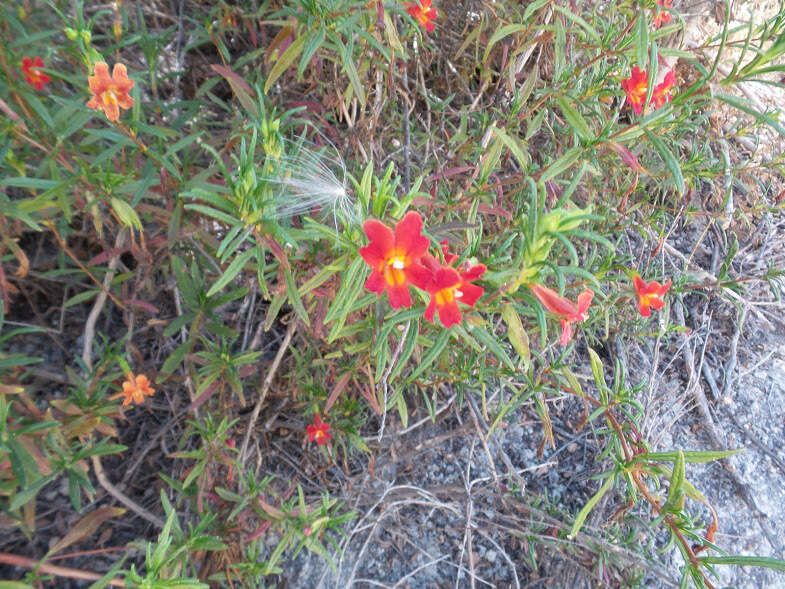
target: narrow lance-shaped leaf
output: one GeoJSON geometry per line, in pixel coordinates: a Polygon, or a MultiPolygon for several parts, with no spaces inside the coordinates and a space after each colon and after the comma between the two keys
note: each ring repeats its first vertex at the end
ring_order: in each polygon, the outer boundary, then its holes
{"type": "Polygon", "coordinates": [[[601,487],[582,509],[579,513],[567,537],[572,540],[577,534],[591,511],[608,490],[610,490],[613,484],[614,474],[609,474],[601,487]]]}

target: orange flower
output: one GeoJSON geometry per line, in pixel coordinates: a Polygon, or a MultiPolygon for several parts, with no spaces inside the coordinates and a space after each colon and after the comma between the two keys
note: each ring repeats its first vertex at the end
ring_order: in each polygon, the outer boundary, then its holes
{"type": "Polygon", "coordinates": [[[676,84],[676,78],[673,70],[670,70],[665,76],[662,83],[656,86],[655,86],[652,97],[652,101],[654,105],[654,108],[659,108],[672,99],[671,92],[674,88],[676,84]]]}
{"type": "Polygon", "coordinates": [[[643,110],[644,104],[648,90],[648,73],[644,70],[640,70],[637,66],[633,66],[630,78],[626,79],[621,82],[621,86],[627,95],[627,100],[636,114],[640,115],[643,110]]]}
{"type": "Polygon", "coordinates": [[[406,12],[415,19],[419,25],[425,28],[430,33],[434,31],[435,25],[433,21],[437,18],[437,11],[431,7],[432,0],[416,0],[406,5],[406,12]]]}
{"type": "Polygon", "coordinates": [[[133,100],[128,93],[134,85],[134,81],[128,78],[125,65],[118,63],[114,65],[111,78],[109,74],[108,65],[104,62],[96,62],[94,68],[95,75],[88,78],[89,86],[93,96],[85,105],[96,110],[103,110],[109,120],[115,122],[119,117],[119,109],[130,109],[133,105],[133,100]]]}
{"type": "Polygon", "coordinates": [[[367,220],[363,227],[370,244],[359,249],[359,253],[372,269],[371,274],[365,284],[365,288],[378,294],[386,290],[391,304],[393,308],[410,307],[412,302],[408,287],[410,283],[419,288],[425,289],[430,281],[432,275],[421,263],[421,259],[427,252],[429,241],[421,232],[423,224],[421,216],[412,210],[395,226],[395,232],[377,220],[367,220]]]}
{"type": "Polygon", "coordinates": [[[576,304],[561,296],[554,290],[539,284],[533,284],[528,287],[534,295],[545,308],[559,317],[562,331],[559,343],[563,346],[568,344],[572,340],[571,324],[582,321],[588,318],[587,310],[594,296],[594,292],[586,288],[578,295],[576,304]]]}
{"type": "Polygon", "coordinates": [[[145,395],[152,396],[155,391],[150,385],[151,383],[145,375],[141,375],[135,376],[130,372],[125,375],[127,379],[122,385],[125,398],[122,404],[124,406],[129,405],[132,401],[137,404],[143,403],[145,395]]]}
{"type": "Polygon", "coordinates": [[[633,279],[634,288],[638,297],[638,310],[643,317],[649,317],[651,314],[651,309],[660,310],[665,305],[662,297],[668,290],[671,284],[671,279],[664,284],[660,284],[657,280],[647,283],[639,276],[635,275],[633,279]]]}
{"type": "Polygon", "coordinates": [[[319,415],[315,414],[314,419],[314,423],[307,426],[307,439],[312,442],[315,441],[319,445],[324,445],[328,444],[332,434],[329,433],[330,425],[322,421],[319,415]]]}
{"type": "MultiPolygon", "coordinates": [[[[658,29],[663,24],[667,24],[671,19],[671,13],[667,10],[659,10],[656,15],[653,25],[654,29],[658,29]]],[[[673,0],[657,0],[657,5],[662,8],[669,9],[673,9],[673,0]]]]}
{"type": "Polygon", "coordinates": [[[41,56],[37,56],[33,59],[26,57],[23,58],[21,68],[27,83],[34,86],[38,90],[44,90],[44,84],[48,84],[51,80],[50,76],[40,71],[40,68],[45,67],[41,56]]]}
{"type": "Polygon", "coordinates": [[[436,258],[428,254],[423,257],[424,264],[432,273],[432,278],[426,289],[432,296],[424,314],[425,319],[433,323],[435,313],[438,308],[440,322],[446,328],[462,323],[462,314],[458,302],[472,307],[484,292],[484,288],[470,283],[479,278],[486,271],[486,267],[480,264],[469,267],[468,264],[463,270],[458,270],[448,265],[458,257],[446,252],[446,244],[442,244],[446,265],[442,266],[436,258]]]}

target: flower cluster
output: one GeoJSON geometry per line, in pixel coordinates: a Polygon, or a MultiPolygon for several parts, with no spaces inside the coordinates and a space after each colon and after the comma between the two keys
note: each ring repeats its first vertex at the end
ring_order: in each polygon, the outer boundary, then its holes
{"type": "Polygon", "coordinates": [[[664,24],[670,23],[671,17],[670,9],[673,9],[673,0],[657,0],[657,5],[658,7],[653,24],[653,28],[656,29],[660,28],[664,24]],[[666,10],[659,10],[660,7],[666,10]]]}
{"type": "MultiPolygon", "coordinates": [[[[622,81],[621,85],[627,96],[627,101],[632,107],[635,113],[639,115],[645,110],[645,103],[648,91],[648,72],[639,68],[634,65],[630,77],[622,81]]],[[[654,87],[651,103],[655,109],[660,108],[672,99],[672,92],[676,85],[676,80],[674,71],[670,69],[665,75],[662,82],[654,87]]]]}
{"type": "Polygon", "coordinates": [[[435,26],[434,21],[437,16],[436,10],[431,7],[432,3],[432,0],[416,0],[406,5],[406,12],[416,20],[418,24],[424,28],[430,33],[434,32],[435,26]]]}
{"type": "Polygon", "coordinates": [[[108,120],[114,122],[119,119],[119,109],[130,109],[133,105],[133,100],[128,93],[134,87],[134,81],[128,78],[125,65],[119,63],[115,64],[111,76],[109,76],[109,68],[105,62],[96,62],[94,68],[94,76],[88,77],[88,84],[93,96],[86,104],[90,109],[103,110],[108,120]]]}
{"type": "Polygon", "coordinates": [[[33,59],[26,57],[23,58],[21,68],[27,83],[35,87],[36,90],[43,90],[45,85],[51,81],[51,77],[39,70],[44,66],[43,59],[39,56],[37,56],[33,59]]]}
{"type": "Polygon", "coordinates": [[[417,212],[408,212],[393,230],[377,220],[367,220],[363,227],[370,243],[358,251],[372,271],[365,284],[365,288],[378,294],[386,291],[393,308],[410,307],[412,303],[409,286],[413,286],[427,292],[431,298],[424,315],[427,320],[433,322],[437,309],[441,323],[447,328],[462,322],[462,314],[458,302],[472,307],[483,294],[483,288],[472,283],[484,274],[486,267],[481,264],[456,268],[452,266],[457,257],[446,252],[446,245],[443,249],[444,263],[428,253],[429,239],[422,234],[423,220],[417,212]]]}

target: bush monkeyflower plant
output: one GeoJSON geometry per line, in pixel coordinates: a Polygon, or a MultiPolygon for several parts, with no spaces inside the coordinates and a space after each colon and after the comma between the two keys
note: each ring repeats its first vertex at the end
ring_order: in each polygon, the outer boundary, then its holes
{"type": "MultiPolygon", "coordinates": [[[[540,418],[542,450],[577,409],[605,447],[593,455],[604,472],[574,484],[592,499],[548,534],[529,539],[522,558],[533,563],[551,538],[607,585],[634,586],[637,568],[615,562],[617,546],[661,526],[684,557],[681,586],[709,587],[717,564],[759,564],[785,570],[780,560],[725,556],[713,544],[719,518],[710,505],[708,525],[688,511],[686,500],[709,503],[685,478],[685,464],[725,457],[729,452],[652,452],[645,437],[654,407],[641,408],[640,391],[618,357],[605,367],[592,346],[604,344],[608,355],[650,332],[631,328],[630,293],[641,317],[663,308],[673,282],[647,281],[625,269],[647,266],[640,253],[657,235],[666,241],[686,198],[704,187],[763,186],[782,165],[722,158],[715,146],[738,132],[755,133],[764,125],[782,134],[774,117],[717,88],[781,72],[783,16],[752,25],[745,45],[724,35],[697,49],[667,46],[670,31],[682,27],[670,0],[595,3],[500,0],[473,4],[466,29],[440,20],[433,0],[251,3],[190,2],[194,15],[178,21],[176,68],[161,69],[160,54],[173,46],[173,29],[145,3],[112,3],[104,11],[79,0],[0,5],[0,29],[21,37],[0,47],[0,160],[0,345],[15,337],[33,338],[26,306],[61,306],[62,338],[83,334],[83,353],[60,363],[55,387],[40,386],[50,369],[34,374],[24,368],[38,359],[0,350],[0,512],[30,540],[41,521],[36,495],[60,477],[68,478],[69,500],[78,513],[82,496],[134,505],[109,484],[102,498],[92,485],[105,482],[99,457],[124,452],[138,475],[165,481],[159,504],[133,511],[152,525],[143,541],[144,571],[118,563],[111,574],[144,586],[268,586],[285,556],[305,548],[330,560],[350,517],[330,469],[359,473],[392,446],[383,443],[384,426],[404,432],[441,418],[445,390],[454,395],[457,413],[481,399],[489,440],[517,419],[540,418]],[[614,487],[635,510],[629,518],[621,507],[608,526],[593,526],[573,545],[591,509],[614,487]],[[159,433],[175,451],[164,461],[136,459],[139,428],[169,423],[159,433]],[[725,46],[745,47],[746,60],[720,81],[704,54],[725,46]],[[129,370],[126,353],[140,366],[155,366],[156,387],[167,391],[167,403],[149,403],[134,423],[116,417],[155,394],[151,377],[129,370]],[[745,116],[719,135],[707,117],[717,99],[745,116]],[[142,69],[133,76],[145,82],[144,105],[135,104],[126,63],[142,69]],[[296,459],[270,463],[272,445],[296,459]],[[32,243],[45,244],[52,256],[31,256],[32,243]],[[149,469],[170,459],[180,462],[167,473],[149,469]],[[62,292],[40,282],[67,276],[62,292]],[[120,124],[123,111],[133,108],[133,126],[120,124]],[[2,325],[8,308],[26,316],[2,325]],[[462,245],[459,255],[449,252],[443,238],[462,245]],[[669,62],[677,54],[682,90],[669,62]],[[586,345],[568,347],[579,329],[586,345]],[[242,411],[250,394],[256,402],[254,413],[242,411]],[[86,104],[70,86],[91,92],[86,104]],[[558,324],[558,347],[547,335],[558,324]]],[[[749,279],[776,285],[777,271],[742,279],[731,247],[715,282],[684,287],[715,292],[714,301],[734,300],[749,279]]],[[[763,194],[757,202],[727,203],[736,219],[776,210],[763,194]]],[[[99,506],[72,527],[81,533],[122,515],[99,506]]],[[[509,495],[533,514],[541,498],[520,486],[509,495]]],[[[679,272],[665,247],[657,249],[662,272],[679,272]]],[[[717,207],[706,207],[692,218],[716,222],[717,207]]],[[[680,337],[680,326],[667,324],[658,338],[680,337]]],[[[507,464],[510,483],[528,475],[507,464]]],[[[451,20],[466,3],[449,4],[451,20]]],[[[689,259],[700,266],[701,247],[689,259]]]]}

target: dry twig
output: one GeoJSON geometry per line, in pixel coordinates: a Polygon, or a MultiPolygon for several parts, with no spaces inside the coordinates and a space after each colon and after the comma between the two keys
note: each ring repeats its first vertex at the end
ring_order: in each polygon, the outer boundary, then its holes
{"type": "Polygon", "coordinates": [[[281,361],[289,345],[296,330],[298,323],[298,319],[293,319],[288,327],[284,338],[263,382],[261,393],[251,415],[245,434],[239,455],[241,463],[245,463],[247,456],[247,450],[250,438],[253,431],[261,409],[281,361]]]}

